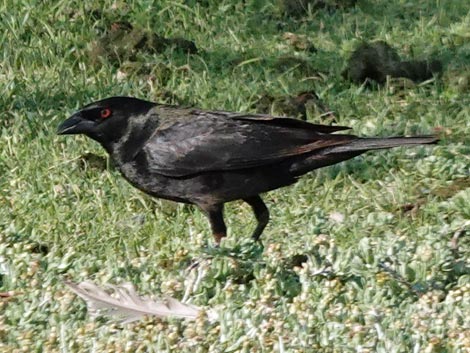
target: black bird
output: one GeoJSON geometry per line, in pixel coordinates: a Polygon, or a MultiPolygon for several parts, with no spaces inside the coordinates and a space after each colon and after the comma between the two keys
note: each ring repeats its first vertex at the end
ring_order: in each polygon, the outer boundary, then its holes
{"type": "Polygon", "coordinates": [[[200,206],[209,219],[213,235],[217,244],[227,235],[223,215],[224,202],[242,199],[252,207],[257,220],[257,225],[252,236],[257,241],[269,221],[269,211],[260,196],[261,193],[295,183],[300,176],[315,169],[334,164],[352,158],[370,150],[412,145],[437,143],[438,139],[432,136],[377,138],[362,138],[348,134],[331,134],[349,128],[340,126],[329,126],[312,124],[300,120],[263,115],[203,110],[158,104],[130,97],[111,97],[88,105],[63,122],[58,128],[58,134],[83,134],[99,142],[106,150],[126,180],[139,189],[151,196],[200,206]]]}

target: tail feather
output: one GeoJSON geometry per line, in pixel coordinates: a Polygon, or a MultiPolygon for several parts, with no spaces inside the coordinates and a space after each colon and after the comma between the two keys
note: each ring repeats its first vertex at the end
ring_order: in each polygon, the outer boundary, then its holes
{"type": "Polygon", "coordinates": [[[295,178],[315,169],[338,163],[342,161],[350,159],[363,153],[369,150],[384,149],[403,146],[408,146],[426,144],[436,144],[439,140],[434,136],[419,136],[415,137],[401,137],[379,138],[358,138],[337,146],[328,147],[317,151],[303,158],[296,161],[290,165],[290,171],[295,178]]]}
{"type": "Polygon", "coordinates": [[[359,151],[363,151],[379,149],[386,149],[396,147],[413,145],[430,144],[435,144],[440,140],[434,136],[418,136],[416,137],[400,137],[378,138],[361,138],[352,141],[343,145],[335,146],[328,148],[324,150],[327,154],[334,153],[339,153],[359,151]]]}

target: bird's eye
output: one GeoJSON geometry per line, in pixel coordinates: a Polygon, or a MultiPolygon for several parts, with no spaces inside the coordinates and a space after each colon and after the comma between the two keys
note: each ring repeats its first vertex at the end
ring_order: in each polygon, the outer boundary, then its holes
{"type": "Polygon", "coordinates": [[[106,108],[102,110],[101,109],[100,115],[102,119],[104,119],[110,117],[112,113],[110,109],[106,108]]]}

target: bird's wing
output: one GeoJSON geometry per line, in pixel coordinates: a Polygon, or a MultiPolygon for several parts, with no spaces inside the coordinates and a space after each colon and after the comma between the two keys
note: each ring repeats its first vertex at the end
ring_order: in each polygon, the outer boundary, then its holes
{"type": "Polygon", "coordinates": [[[217,111],[212,112],[206,111],[188,110],[178,118],[164,121],[147,142],[141,152],[145,154],[149,168],[156,173],[174,177],[180,177],[203,172],[241,169],[271,164],[293,156],[304,154],[321,148],[343,144],[357,137],[350,135],[330,135],[331,132],[347,129],[346,127],[338,127],[310,124],[299,120],[284,118],[277,118],[265,115],[252,115],[236,114],[217,111]]]}

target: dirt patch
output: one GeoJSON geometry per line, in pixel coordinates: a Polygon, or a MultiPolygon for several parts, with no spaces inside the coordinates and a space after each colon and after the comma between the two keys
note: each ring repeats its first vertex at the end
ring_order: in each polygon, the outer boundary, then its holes
{"type": "Polygon", "coordinates": [[[326,9],[331,11],[355,6],[358,0],[278,0],[277,3],[279,13],[285,16],[292,17],[300,17],[304,16],[308,14],[309,9],[314,10],[326,9]]]}
{"type": "MultiPolygon", "coordinates": [[[[470,187],[470,177],[463,178],[454,179],[451,184],[443,186],[433,189],[430,193],[430,195],[438,197],[439,200],[443,201],[451,198],[457,194],[457,193],[470,187]]],[[[413,217],[416,216],[419,210],[427,201],[427,197],[419,197],[416,201],[412,203],[408,203],[400,206],[399,209],[403,214],[407,214],[413,217]]]]}
{"type": "Polygon", "coordinates": [[[422,82],[442,73],[443,69],[441,61],[436,59],[414,61],[406,60],[402,60],[395,49],[382,40],[374,43],[362,43],[352,54],[347,63],[346,69],[342,73],[343,77],[356,83],[361,84],[364,82],[373,81],[382,84],[386,82],[388,76],[395,78],[406,78],[416,82],[422,82]]]}
{"type": "Polygon", "coordinates": [[[293,96],[274,96],[267,94],[263,94],[253,107],[258,113],[300,118],[303,120],[307,120],[307,116],[321,116],[330,122],[334,122],[335,118],[333,113],[329,108],[318,96],[314,91],[306,91],[293,96]]]}
{"type": "Polygon", "coordinates": [[[297,51],[304,51],[308,52],[313,53],[317,52],[317,50],[310,39],[305,35],[302,35],[289,32],[285,32],[282,37],[283,39],[286,43],[288,45],[292,48],[297,51]]]}
{"type": "Polygon", "coordinates": [[[114,64],[119,64],[125,61],[136,61],[137,53],[159,54],[171,48],[194,55],[198,50],[194,42],[181,38],[165,38],[151,31],[139,28],[135,28],[128,22],[122,21],[112,23],[103,36],[91,44],[90,56],[94,62],[98,62],[103,59],[105,59],[114,64]]]}

